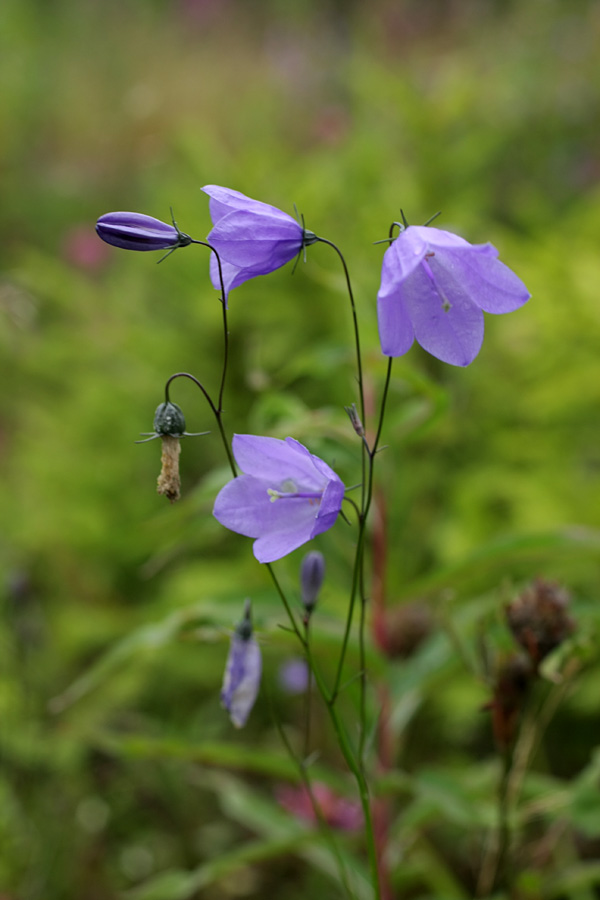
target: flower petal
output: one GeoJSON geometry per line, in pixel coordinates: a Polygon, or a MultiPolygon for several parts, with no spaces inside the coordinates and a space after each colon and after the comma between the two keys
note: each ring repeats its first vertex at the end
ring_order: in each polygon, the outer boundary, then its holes
{"type": "Polygon", "coordinates": [[[291,479],[298,482],[298,490],[301,486],[306,490],[324,490],[326,475],[321,476],[314,464],[313,456],[302,444],[291,438],[283,440],[270,437],[234,434],[232,444],[233,452],[240,469],[245,473],[270,482],[270,487],[277,488],[281,483],[291,479]]]}
{"type": "Polygon", "coordinates": [[[258,539],[254,545],[254,553],[259,562],[271,562],[282,557],[311,539],[319,507],[318,501],[305,498],[281,498],[273,501],[268,493],[269,483],[250,475],[241,475],[224,486],[216,498],[213,514],[222,525],[239,534],[258,539]]]}
{"type": "Polygon", "coordinates": [[[231,212],[221,218],[208,235],[208,243],[212,244],[226,262],[242,268],[252,269],[255,274],[266,274],[282,266],[295,257],[302,247],[303,231],[300,225],[291,217],[281,213],[276,217],[272,215],[245,209],[231,212]]]}
{"type": "Polygon", "coordinates": [[[382,353],[387,356],[396,357],[404,355],[411,347],[414,341],[414,329],[401,295],[400,285],[394,285],[394,291],[384,295],[380,292],[378,296],[377,310],[379,334],[382,353]]]}
{"type": "Polygon", "coordinates": [[[232,189],[215,185],[207,185],[200,189],[210,197],[209,208],[213,223],[216,224],[221,218],[234,210],[248,209],[256,212],[269,213],[276,216],[287,216],[284,212],[271,205],[250,198],[242,193],[232,189]]]}
{"type": "Polygon", "coordinates": [[[150,251],[160,249],[166,249],[178,245],[180,241],[180,234],[175,227],[152,217],[143,214],[131,212],[112,212],[103,215],[97,220],[96,227],[97,234],[103,241],[119,248],[140,251],[150,251]]]}
{"type": "MultiPolygon", "coordinates": [[[[477,356],[482,344],[484,327],[483,314],[480,308],[474,304],[467,293],[446,268],[440,270],[431,265],[434,278],[430,277],[423,264],[397,288],[413,326],[416,339],[426,351],[443,361],[453,365],[466,366],[477,356]],[[450,304],[449,309],[444,310],[446,300],[450,304]]],[[[427,262],[434,262],[437,256],[427,262]]]]}
{"type": "Polygon", "coordinates": [[[497,251],[492,244],[469,247],[469,251],[447,251],[443,257],[439,254],[441,266],[447,269],[451,268],[453,275],[469,295],[475,304],[488,313],[501,314],[511,312],[521,307],[531,296],[524,284],[512,270],[497,258],[497,251]],[[495,253],[486,252],[484,248],[491,248],[495,253]]]}
{"type": "Polygon", "coordinates": [[[240,728],[244,726],[258,694],[262,669],[262,663],[259,645],[254,638],[245,639],[234,633],[232,637],[221,694],[221,703],[228,710],[231,720],[235,727],[240,728]]]}

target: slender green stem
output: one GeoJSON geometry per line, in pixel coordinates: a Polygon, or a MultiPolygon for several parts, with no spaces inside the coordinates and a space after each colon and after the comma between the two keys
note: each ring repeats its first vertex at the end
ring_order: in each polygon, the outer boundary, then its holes
{"type": "Polygon", "coordinates": [[[219,388],[218,401],[216,408],[202,387],[206,396],[217,419],[218,425],[222,439],[226,447],[228,458],[235,477],[236,473],[235,468],[222,422],[223,406],[223,401],[228,367],[229,353],[229,336],[227,314],[227,300],[224,282],[222,264],[219,254],[213,246],[206,242],[195,240],[190,241],[198,245],[206,247],[214,254],[217,264],[220,285],[222,310],[224,346],[223,349],[223,364],[219,388]]]}
{"type": "Polygon", "coordinates": [[[362,555],[364,550],[366,518],[361,514],[359,522],[359,528],[353,571],[350,598],[342,644],[331,697],[331,704],[334,704],[339,692],[345,658],[351,629],[354,610],[359,581],[359,576],[361,565],[362,555]]]}
{"type": "Polygon", "coordinates": [[[338,247],[332,242],[324,238],[318,237],[317,240],[331,247],[338,255],[343,267],[352,310],[353,323],[355,340],[359,392],[361,415],[363,423],[365,419],[365,410],[364,389],[360,343],[358,322],[355,302],[348,269],[344,256],[338,247]]]}
{"type": "MultiPolygon", "coordinates": [[[[393,358],[388,358],[388,364],[381,404],[376,435],[373,445],[368,454],[368,474],[366,492],[363,509],[359,517],[359,527],[349,605],[341,651],[332,695],[335,701],[338,692],[351,628],[356,596],[360,575],[363,565],[366,523],[372,500],[374,462],[382,431],[387,399],[389,391],[393,358]]],[[[367,603],[363,592],[362,597],[363,603],[367,603]]],[[[364,625],[364,617],[361,621],[364,625]]]]}
{"type": "Polygon", "coordinates": [[[290,757],[297,766],[301,781],[308,795],[313,811],[325,840],[329,845],[337,864],[341,883],[346,894],[352,900],[356,900],[356,896],[350,885],[347,870],[337,842],[331,828],[325,818],[313,791],[305,760],[300,759],[294,750],[282,724],[272,711],[276,727],[290,757]]]}
{"type": "Polygon", "coordinates": [[[374,900],[381,900],[381,891],[379,877],[378,859],[367,780],[362,767],[358,762],[350,741],[326,684],[320,671],[316,664],[310,644],[306,642],[299,629],[295,618],[271,564],[266,564],[276,589],[284,605],[293,630],[300,641],[306,653],[310,668],[322,698],[328,711],[340,748],[345,760],[357,783],[365,822],[365,831],[369,860],[373,883],[374,893],[374,900]]]}
{"type": "Polygon", "coordinates": [[[304,631],[307,650],[306,657],[306,664],[308,668],[308,681],[305,696],[305,722],[304,745],[304,759],[308,758],[310,752],[312,701],[312,675],[310,671],[308,656],[308,650],[310,643],[310,617],[307,613],[304,620],[304,631]]]}
{"type": "Polygon", "coordinates": [[[367,727],[366,701],[367,681],[366,653],[365,642],[366,613],[367,599],[365,595],[364,582],[364,556],[361,562],[361,570],[359,575],[360,583],[360,598],[361,602],[359,632],[359,656],[360,678],[359,721],[360,726],[359,731],[359,741],[358,758],[361,769],[364,769],[364,755],[367,727]]]}
{"type": "MultiPolygon", "coordinates": [[[[348,268],[344,257],[337,245],[325,238],[317,237],[318,241],[331,247],[337,254],[342,264],[344,272],[351,306],[356,353],[357,379],[359,390],[359,396],[361,419],[363,426],[365,425],[366,410],[365,409],[365,396],[359,328],[355,301],[348,268]]],[[[365,499],[365,495],[366,461],[368,453],[368,448],[365,441],[363,442],[361,462],[362,468],[362,487],[361,489],[362,497],[361,505],[364,509],[365,499]]]]}

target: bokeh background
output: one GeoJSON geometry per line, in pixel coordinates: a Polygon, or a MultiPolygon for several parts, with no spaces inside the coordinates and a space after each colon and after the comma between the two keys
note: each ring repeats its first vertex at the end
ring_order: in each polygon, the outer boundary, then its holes
{"type": "MultiPolygon", "coordinates": [[[[582,673],[551,726],[536,766],[554,786],[582,777],[598,743],[598,567],[600,551],[600,6],[593,0],[256,0],[3,0],[0,9],[0,454],[2,463],[0,653],[0,895],[3,900],[146,898],[298,897],[330,890],[326,864],[313,846],[297,845],[293,821],[276,802],[276,782],[293,778],[271,712],[298,730],[303,706],[278,683],[278,667],[295,652],[264,571],[253,561],[248,540],[226,534],[210,516],[214,494],[227,475],[217,436],[183,442],[183,499],[174,507],[155,494],[159,444],[134,445],[139,432],[149,431],[168,375],[187,369],[215,390],[220,373],[221,316],[203,248],[181,250],[157,268],[155,255],[116,251],[97,240],[93,222],[107,210],[135,210],[168,220],[171,205],[181,229],[203,240],[211,226],[202,184],[223,184],[292,212],[296,203],[309,228],[335,241],[346,254],[357,297],[369,391],[378,397],[384,372],[374,317],[383,239],[402,208],[415,224],[442,210],[438,223],[475,242],[492,241],[534,294],[530,304],[510,317],[487,317],[485,347],[469,369],[452,369],[415,348],[395,368],[379,472],[387,497],[387,604],[427,603],[436,625],[420,656],[398,663],[372,651],[376,676],[395,686],[398,767],[410,772],[430,764],[438,775],[407,799],[414,845],[398,825],[397,840],[414,853],[397,896],[470,896],[467,790],[475,808],[485,810],[494,754],[489,718],[480,711],[490,693],[456,651],[456,636],[473,659],[486,641],[493,656],[505,646],[502,606],[536,575],[562,582],[572,593],[582,673]],[[263,645],[267,685],[246,731],[235,735],[218,699],[228,637],[249,594],[263,645]],[[261,837],[263,849],[247,859],[239,851],[261,837]],[[289,833],[288,848],[272,845],[289,833]]],[[[339,263],[325,246],[315,246],[292,277],[290,267],[235,289],[230,304],[232,366],[226,402],[228,431],[295,436],[336,466],[347,484],[358,482],[357,449],[342,408],[356,398],[349,310],[339,263]]],[[[329,560],[319,639],[325,666],[345,611],[351,539],[343,523],[318,543],[329,560]]],[[[569,814],[579,837],[559,859],[562,870],[596,854],[600,824],[573,800],[569,814]]],[[[215,428],[196,388],[181,381],[172,390],[192,432],[215,428]]],[[[316,723],[318,740],[338,790],[350,791],[324,721],[316,723]]],[[[294,596],[300,553],[279,568],[286,587],[294,596]]],[[[592,875],[578,892],[552,896],[594,897],[592,875]]]]}

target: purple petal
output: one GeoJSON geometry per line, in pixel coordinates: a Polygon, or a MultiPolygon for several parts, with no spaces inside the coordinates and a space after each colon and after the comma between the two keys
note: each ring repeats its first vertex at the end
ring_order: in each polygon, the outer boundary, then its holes
{"type": "Polygon", "coordinates": [[[521,307],[531,296],[524,284],[509,267],[496,258],[497,252],[492,244],[469,247],[469,251],[456,251],[446,252],[444,256],[439,253],[440,265],[449,270],[469,295],[475,304],[486,312],[500,314],[511,312],[521,307]],[[492,248],[493,254],[489,252],[486,248],[492,248]]]}
{"type": "Polygon", "coordinates": [[[236,434],[233,438],[232,445],[234,456],[242,472],[270,481],[270,486],[276,488],[289,479],[296,481],[304,490],[323,490],[327,476],[320,473],[315,467],[313,456],[303,445],[291,438],[283,440],[269,437],[236,434]]]}
{"type": "Polygon", "coordinates": [[[131,212],[114,212],[105,214],[98,219],[96,225],[96,230],[100,238],[111,245],[124,249],[140,251],[148,251],[162,249],[168,249],[180,243],[180,234],[175,227],[149,216],[131,212]]]}
{"type": "Polygon", "coordinates": [[[215,225],[224,216],[235,210],[252,210],[258,213],[287,217],[287,214],[273,206],[250,198],[240,192],[228,188],[215,185],[206,185],[201,190],[210,196],[209,207],[212,220],[215,225]]]}
{"type": "Polygon", "coordinates": [[[304,498],[284,498],[273,500],[268,493],[270,482],[248,475],[241,475],[224,486],[216,498],[213,514],[222,525],[239,534],[268,541],[266,545],[285,549],[272,551],[277,554],[267,559],[257,552],[263,544],[253,546],[255,554],[260,562],[272,561],[300,546],[311,538],[319,508],[318,501],[304,498]]]}
{"type": "Polygon", "coordinates": [[[231,720],[235,727],[240,728],[244,726],[258,694],[262,668],[260,649],[254,638],[244,639],[234,632],[232,637],[221,694],[221,703],[228,710],[231,720]]]}
{"type": "Polygon", "coordinates": [[[300,225],[291,217],[281,213],[276,217],[249,210],[239,210],[222,217],[208,235],[208,241],[225,261],[240,268],[252,269],[255,274],[267,274],[282,266],[295,257],[302,247],[303,231],[300,225]]]}
{"type": "MultiPolygon", "coordinates": [[[[421,264],[398,288],[397,296],[401,300],[412,323],[416,339],[426,351],[447,363],[459,366],[467,366],[477,355],[482,345],[484,324],[482,311],[475,305],[462,287],[447,270],[430,265],[434,278],[430,277],[425,266],[421,264]],[[450,304],[449,309],[443,308],[446,302],[450,304]]],[[[435,258],[427,260],[431,264],[435,263],[435,258]]]]}
{"type": "Polygon", "coordinates": [[[311,538],[327,530],[334,525],[340,510],[344,498],[345,488],[340,479],[336,475],[336,479],[329,482],[323,494],[312,532],[311,538]]]}
{"type": "Polygon", "coordinates": [[[379,335],[382,353],[387,356],[396,357],[404,355],[411,347],[414,341],[414,330],[408,313],[399,292],[399,286],[395,285],[392,293],[385,294],[379,293],[377,307],[379,335]]]}
{"type": "Polygon", "coordinates": [[[269,563],[280,559],[297,549],[313,537],[313,531],[314,515],[309,518],[305,515],[310,511],[305,508],[301,510],[303,514],[301,521],[299,516],[286,523],[282,523],[278,530],[264,534],[254,542],[253,551],[255,558],[262,563],[269,563]]]}
{"type": "MultiPolygon", "coordinates": [[[[465,239],[451,232],[429,226],[412,226],[403,233],[414,232],[413,240],[419,239],[426,246],[428,251],[442,249],[446,250],[453,249],[472,249],[472,245],[465,239]]],[[[492,245],[479,245],[481,246],[492,247],[492,245]]],[[[399,237],[403,237],[402,233],[399,237]]]]}

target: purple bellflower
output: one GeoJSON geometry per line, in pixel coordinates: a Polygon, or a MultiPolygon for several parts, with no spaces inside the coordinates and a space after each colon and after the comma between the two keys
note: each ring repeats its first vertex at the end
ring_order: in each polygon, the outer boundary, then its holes
{"type": "Polygon", "coordinates": [[[343,483],[332,469],[297,441],[289,437],[284,440],[268,437],[248,435],[234,435],[232,445],[234,455],[242,474],[225,485],[216,498],[213,513],[217,520],[230,530],[256,539],[253,548],[255,556],[260,563],[269,563],[281,558],[334,525],[340,510],[345,490],[343,483]]]}
{"type": "MultiPolygon", "coordinates": [[[[318,239],[314,233],[306,230],[293,217],[270,205],[254,200],[235,190],[214,185],[207,185],[201,189],[210,197],[209,208],[214,227],[209,234],[207,240],[220,256],[226,297],[231,289],[254,277],[267,274],[281,267],[298,255],[305,246],[315,243],[318,239]]],[[[218,291],[221,287],[218,266],[215,256],[211,255],[210,267],[211,281],[218,291]]]]}
{"type": "Polygon", "coordinates": [[[97,221],[96,231],[100,238],[107,243],[123,249],[139,251],[166,250],[172,251],[180,247],[188,246],[192,242],[192,238],[179,230],[175,223],[168,224],[147,215],[131,212],[113,212],[102,215],[97,221]]]}
{"type": "Polygon", "coordinates": [[[229,713],[231,721],[236,728],[241,728],[245,725],[258,693],[262,669],[261,655],[259,645],[252,635],[250,601],[246,600],[243,619],[236,628],[232,636],[221,693],[221,704],[229,713]]]}
{"type": "Polygon", "coordinates": [[[381,285],[378,295],[378,325],[382,352],[389,357],[401,356],[409,350],[415,338],[425,350],[444,362],[465,367],[477,356],[483,340],[484,322],[483,311],[498,314],[514,311],[527,301],[530,295],[522,281],[505,265],[497,259],[498,251],[491,243],[473,245],[455,234],[431,227],[421,226],[406,226],[386,251],[383,259],[381,285]]]}

